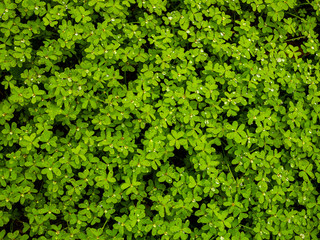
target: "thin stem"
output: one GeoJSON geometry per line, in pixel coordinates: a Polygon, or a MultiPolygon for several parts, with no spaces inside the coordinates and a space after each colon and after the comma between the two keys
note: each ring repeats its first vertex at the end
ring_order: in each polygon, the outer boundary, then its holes
{"type": "MultiPolygon", "coordinates": [[[[175,6],[171,11],[171,12],[175,11],[179,6],[180,8],[180,4],[175,4],[175,6]]],[[[170,5],[170,7],[171,7],[171,6],[170,5]]]]}
{"type": "Polygon", "coordinates": [[[124,77],[125,83],[127,86],[126,74],[126,70],[124,73],[124,77]]]}
{"type": "Polygon", "coordinates": [[[259,147],[260,149],[259,145],[258,147],[250,151],[250,153],[251,153],[258,149],[259,147]]]}
{"type": "Polygon", "coordinates": [[[302,18],[292,13],[288,13],[290,12],[287,13],[295,17],[300,19],[301,21],[305,22],[305,19],[302,18]]]}
{"type": "Polygon", "coordinates": [[[43,182],[42,181],[39,192],[41,192],[43,186],[43,182]]]}
{"type": "Polygon", "coordinates": [[[53,194],[51,194],[50,199],[50,206],[52,206],[52,200],[53,194]]]}
{"type": "Polygon", "coordinates": [[[13,226],[14,222],[11,222],[10,227],[10,232],[13,233],[13,226]]]}
{"type": "Polygon", "coordinates": [[[67,222],[67,226],[61,229],[61,231],[66,229],[70,229],[68,220],[67,222]]]}
{"type": "Polygon", "coordinates": [[[298,37],[290,39],[285,40],[286,42],[293,41],[301,39],[306,38],[306,36],[301,36],[299,37],[298,37]]]}
{"type": "Polygon", "coordinates": [[[105,103],[106,102],[100,99],[96,96],[93,96],[95,99],[101,102],[105,103]]]}
{"type": "MultiPolygon", "coordinates": [[[[227,162],[228,167],[230,172],[231,173],[233,178],[235,182],[237,181],[234,176],[229,165],[229,162],[227,162]]],[[[228,161],[228,160],[227,159],[227,161],[228,161]]]]}
{"type": "Polygon", "coordinates": [[[234,180],[236,183],[236,180],[232,172],[229,164],[229,159],[225,156],[225,152],[223,147],[222,149],[224,158],[226,158],[228,168],[230,172],[231,173],[234,180]]]}
{"type": "Polygon", "coordinates": [[[104,230],[105,226],[108,221],[109,220],[106,220],[103,226],[102,230],[104,230]]]}
{"type": "Polygon", "coordinates": [[[244,225],[240,224],[238,225],[245,228],[247,228],[253,231],[253,229],[244,225]]]}
{"type": "Polygon", "coordinates": [[[309,2],[307,3],[302,3],[296,6],[308,5],[311,5],[311,3],[309,2]]]}

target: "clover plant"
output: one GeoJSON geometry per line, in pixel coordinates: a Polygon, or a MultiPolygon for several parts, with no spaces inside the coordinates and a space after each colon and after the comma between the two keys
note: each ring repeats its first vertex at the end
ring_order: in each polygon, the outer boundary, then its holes
{"type": "Polygon", "coordinates": [[[320,239],[320,164],[319,133],[320,103],[319,26],[320,4],[318,0],[309,1],[291,0],[238,0],[234,1],[214,0],[64,0],[47,1],[37,0],[3,0],[0,6],[0,239],[270,239],[320,239]]]}

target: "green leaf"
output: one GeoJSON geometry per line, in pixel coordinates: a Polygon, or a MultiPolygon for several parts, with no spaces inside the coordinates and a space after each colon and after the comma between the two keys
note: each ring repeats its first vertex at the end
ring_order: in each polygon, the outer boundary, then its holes
{"type": "Polygon", "coordinates": [[[264,199],[265,199],[263,194],[262,192],[259,196],[259,199],[258,200],[260,204],[264,203],[264,199]]]}
{"type": "Polygon", "coordinates": [[[227,228],[231,228],[232,227],[232,223],[234,219],[233,217],[231,217],[227,218],[225,221],[224,219],[224,223],[227,228]]]}
{"type": "Polygon", "coordinates": [[[51,131],[45,130],[44,131],[40,137],[39,140],[43,142],[48,142],[50,140],[52,133],[51,131]]]}
{"type": "Polygon", "coordinates": [[[57,176],[61,176],[61,172],[59,168],[55,167],[52,168],[52,169],[55,175],[57,176]]]}
{"type": "Polygon", "coordinates": [[[16,239],[19,235],[19,230],[14,231],[13,233],[11,232],[10,231],[7,235],[9,239],[16,239]]]}
{"type": "Polygon", "coordinates": [[[53,179],[53,175],[52,170],[50,170],[50,169],[46,171],[47,176],[49,180],[52,180],[53,179]]]}
{"type": "Polygon", "coordinates": [[[189,176],[189,182],[188,187],[190,188],[194,188],[197,184],[195,180],[192,176],[189,176]]]}
{"type": "Polygon", "coordinates": [[[3,229],[0,233],[0,239],[4,239],[4,237],[6,234],[6,230],[3,229]]]}

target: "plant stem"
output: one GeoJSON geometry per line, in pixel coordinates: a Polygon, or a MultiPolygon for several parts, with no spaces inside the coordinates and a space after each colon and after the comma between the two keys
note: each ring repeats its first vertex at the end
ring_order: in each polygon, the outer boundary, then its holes
{"type": "Polygon", "coordinates": [[[124,78],[126,86],[127,86],[126,74],[126,70],[124,73],[124,78]]]}
{"type": "Polygon", "coordinates": [[[222,149],[224,158],[226,158],[228,168],[235,182],[236,182],[236,180],[232,172],[229,164],[229,160],[225,154],[224,149],[223,147],[222,149]]]}
{"type": "Polygon", "coordinates": [[[258,147],[250,151],[250,153],[251,153],[258,149],[259,147],[260,149],[259,145],[258,147]]]}
{"type": "Polygon", "coordinates": [[[244,225],[240,224],[238,225],[241,226],[245,228],[247,228],[253,231],[253,229],[244,225]]]}
{"type": "Polygon", "coordinates": [[[311,3],[309,2],[307,3],[302,3],[296,6],[308,5],[311,5],[311,3]]]}
{"type": "Polygon", "coordinates": [[[292,13],[287,12],[289,13],[288,14],[300,19],[301,21],[305,22],[305,19],[302,18],[292,13]]]}
{"type": "Polygon", "coordinates": [[[298,37],[290,39],[285,40],[286,42],[291,41],[293,41],[301,39],[306,38],[306,36],[302,36],[298,37]]]}
{"type": "Polygon", "coordinates": [[[94,96],[92,97],[99,101],[104,103],[106,102],[100,99],[96,96],[94,96]]]}
{"type": "Polygon", "coordinates": [[[109,220],[106,220],[103,226],[102,231],[104,229],[106,224],[108,221],[109,220]]]}

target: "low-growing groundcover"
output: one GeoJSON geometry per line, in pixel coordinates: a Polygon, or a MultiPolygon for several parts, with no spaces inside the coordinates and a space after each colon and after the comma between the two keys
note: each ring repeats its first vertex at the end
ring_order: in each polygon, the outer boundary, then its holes
{"type": "Polygon", "coordinates": [[[320,140],[319,39],[320,1],[276,0],[62,0],[5,0],[0,2],[0,189],[0,239],[235,239],[320,239],[320,195],[320,140]]]}

